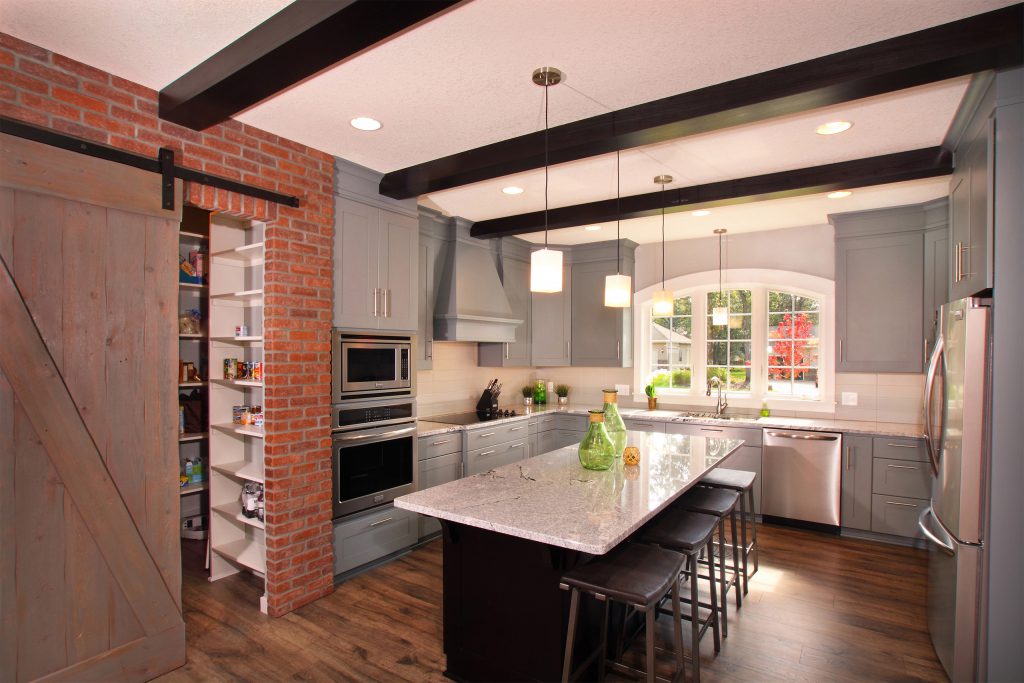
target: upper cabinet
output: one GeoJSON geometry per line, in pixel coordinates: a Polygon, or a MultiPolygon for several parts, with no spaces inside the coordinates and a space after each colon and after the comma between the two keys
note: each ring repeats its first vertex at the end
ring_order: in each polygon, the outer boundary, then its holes
{"type": "Polygon", "coordinates": [[[531,293],[532,328],[531,333],[533,366],[543,367],[566,366],[571,365],[571,326],[572,280],[570,260],[571,253],[567,249],[563,258],[563,288],[561,292],[547,293],[531,293]]]}
{"type": "Polygon", "coordinates": [[[620,272],[633,278],[634,272],[636,242],[622,239],[621,250],[617,250],[615,241],[576,246],[572,248],[571,287],[571,365],[576,366],[601,367],[632,367],[632,308],[612,308],[604,305],[605,277],[620,272]]]}
{"type": "Polygon", "coordinates": [[[337,161],[335,208],[333,325],[343,328],[415,332],[417,328],[419,303],[419,225],[414,213],[407,213],[404,205],[384,197],[361,194],[376,190],[377,174],[345,162],[337,161]]]}
{"type": "Polygon", "coordinates": [[[935,282],[936,278],[944,282],[942,263],[942,237],[946,232],[947,203],[945,199],[925,204],[833,215],[829,217],[836,230],[836,371],[841,372],[923,372],[932,341],[937,308],[945,303],[944,288],[935,282]]]}
{"type": "Polygon", "coordinates": [[[441,213],[424,207],[419,207],[419,253],[418,288],[419,300],[417,334],[417,370],[428,370],[433,368],[434,336],[434,316],[437,287],[444,261],[440,256],[442,251],[444,232],[447,220],[441,213]]]}
{"type": "Polygon", "coordinates": [[[490,367],[529,367],[533,364],[531,328],[530,255],[529,243],[513,238],[503,238],[497,244],[496,258],[503,289],[514,318],[523,321],[515,327],[515,340],[501,343],[481,343],[478,347],[478,365],[490,367]]]}

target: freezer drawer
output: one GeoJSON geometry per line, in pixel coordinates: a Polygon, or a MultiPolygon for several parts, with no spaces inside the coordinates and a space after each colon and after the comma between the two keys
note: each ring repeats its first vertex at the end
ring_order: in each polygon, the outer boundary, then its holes
{"type": "Polygon", "coordinates": [[[762,496],[761,511],[763,515],[838,527],[840,522],[841,434],[775,429],[764,429],[763,434],[762,465],[762,496]]]}

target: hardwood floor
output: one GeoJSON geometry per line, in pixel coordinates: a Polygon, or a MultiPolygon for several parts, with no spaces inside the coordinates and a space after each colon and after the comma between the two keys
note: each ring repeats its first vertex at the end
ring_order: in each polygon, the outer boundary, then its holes
{"type": "MultiPolygon", "coordinates": [[[[702,681],[946,681],[946,677],[933,653],[926,627],[926,555],[924,551],[773,526],[759,526],[762,553],[759,572],[751,580],[749,593],[738,613],[730,594],[729,635],[715,659],[709,633],[701,643],[702,681]]],[[[210,584],[202,567],[202,542],[186,542],[183,596],[188,643],[188,665],[157,679],[165,682],[226,680],[273,681],[442,681],[444,665],[441,638],[441,542],[435,541],[407,555],[343,583],[332,595],[276,620],[257,611],[260,583],[244,573],[210,584]]],[[[659,657],[659,673],[670,674],[671,658],[659,657]]],[[[659,633],[669,636],[668,618],[659,619],[659,633]]]]}

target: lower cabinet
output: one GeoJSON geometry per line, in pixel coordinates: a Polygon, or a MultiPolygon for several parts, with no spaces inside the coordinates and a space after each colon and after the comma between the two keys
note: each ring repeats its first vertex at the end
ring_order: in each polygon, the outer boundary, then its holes
{"type": "Polygon", "coordinates": [[[873,465],[872,440],[870,436],[843,435],[841,487],[841,527],[864,530],[871,530],[872,488],[872,471],[873,465]]]}
{"type": "Polygon", "coordinates": [[[754,485],[754,514],[761,514],[762,446],[762,430],[758,428],[720,426],[716,424],[680,423],[665,423],[665,432],[672,434],[681,434],[717,438],[740,439],[744,440],[744,445],[726,461],[725,468],[755,472],[757,476],[754,485]]]}
{"type": "Polygon", "coordinates": [[[923,538],[918,526],[918,519],[922,511],[928,504],[927,500],[875,494],[872,498],[872,524],[871,531],[881,533],[906,537],[923,538]]]}
{"type": "Polygon", "coordinates": [[[524,435],[522,440],[493,445],[469,451],[466,460],[466,475],[468,476],[488,471],[495,468],[523,460],[529,457],[530,451],[528,441],[528,435],[524,435]]]}
{"type": "MultiPolygon", "coordinates": [[[[459,451],[421,460],[419,462],[417,489],[422,490],[453,481],[461,478],[463,467],[461,448],[459,451]]],[[[418,538],[422,539],[440,531],[440,523],[436,518],[424,515],[418,515],[418,538]]]]}
{"type": "Polygon", "coordinates": [[[910,538],[922,538],[918,525],[918,516],[927,507],[931,486],[931,476],[923,441],[916,439],[851,435],[843,435],[841,527],[910,538]]]}
{"type": "Polygon", "coordinates": [[[626,429],[630,431],[659,432],[664,433],[666,430],[666,422],[653,421],[627,417],[623,419],[626,429]]]}
{"type": "Polygon", "coordinates": [[[334,557],[334,573],[339,574],[376,560],[415,544],[418,538],[417,514],[396,508],[390,505],[334,522],[333,533],[334,557]]]}

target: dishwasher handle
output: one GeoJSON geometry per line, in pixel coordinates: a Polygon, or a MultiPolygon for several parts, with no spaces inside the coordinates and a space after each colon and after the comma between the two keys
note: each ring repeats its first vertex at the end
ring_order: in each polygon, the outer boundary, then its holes
{"type": "Polygon", "coordinates": [[[817,441],[836,441],[840,437],[833,435],[805,434],[797,434],[782,432],[769,431],[765,433],[769,436],[784,438],[817,441]]]}

